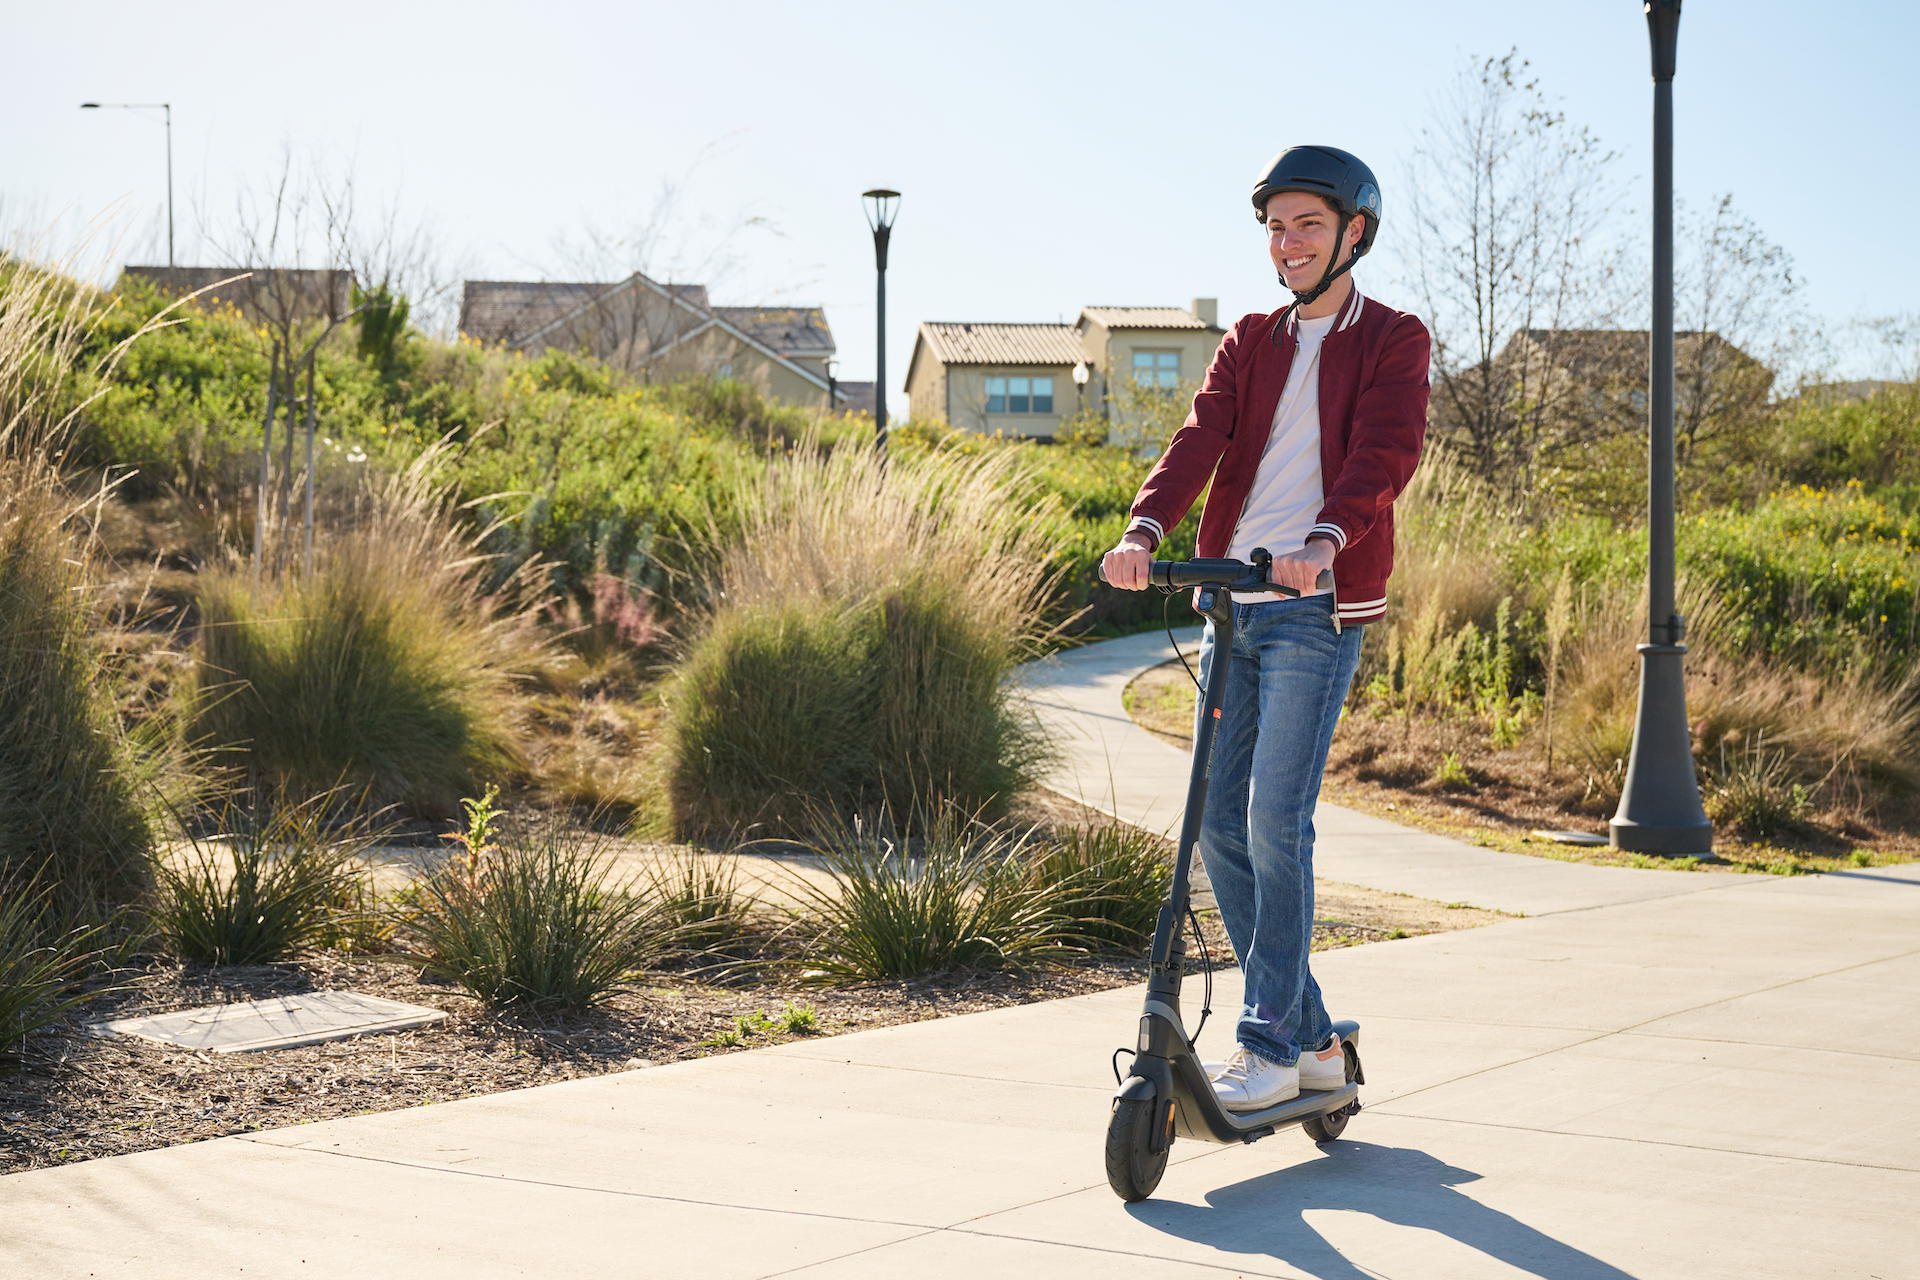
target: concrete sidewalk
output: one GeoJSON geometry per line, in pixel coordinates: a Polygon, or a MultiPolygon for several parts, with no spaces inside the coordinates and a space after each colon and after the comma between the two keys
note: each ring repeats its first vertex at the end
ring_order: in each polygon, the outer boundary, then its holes
{"type": "MultiPolygon", "coordinates": [[[[1320,1150],[1295,1129],[1243,1148],[1182,1142],[1155,1199],[1129,1208],[1111,1195],[1100,1167],[1114,1046],[1131,1041],[1141,994],[1130,989],[9,1176],[0,1182],[0,1277],[251,1277],[389,1272],[411,1276],[1108,1277],[1125,1268],[1168,1277],[1549,1277],[1566,1280],[1920,1276],[1920,867],[1792,879],[1640,871],[1566,881],[1560,871],[1606,871],[1420,841],[1412,854],[1384,837],[1368,852],[1323,822],[1321,853],[1373,876],[1406,875],[1557,907],[1489,927],[1322,953],[1314,968],[1337,1014],[1359,1019],[1369,1083],[1345,1140],[1320,1150]]],[[[1238,991],[1222,973],[1203,1050],[1223,1051],[1238,991]]]]}

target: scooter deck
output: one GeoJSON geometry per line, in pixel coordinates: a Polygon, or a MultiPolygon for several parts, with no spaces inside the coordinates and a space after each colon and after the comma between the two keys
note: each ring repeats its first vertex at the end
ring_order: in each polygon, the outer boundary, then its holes
{"type": "Polygon", "coordinates": [[[1335,1090],[1302,1090],[1298,1096],[1262,1110],[1243,1112],[1227,1111],[1216,1102],[1209,1084],[1190,1058],[1174,1062],[1174,1130],[1177,1136],[1224,1144],[1252,1142],[1274,1133],[1277,1129],[1340,1110],[1358,1100],[1359,1084],[1353,1081],[1335,1090]]]}
{"type": "MultiPolygon", "coordinates": [[[[1358,1101],[1358,1086],[1364,1082],[1364,1069],[1359,1067],[1359,1023],[1349,1020],[1334,1022],[1333,1031],[1352,1054],[1357,1077],[1335,1090],[1302,1090],[1296,1097],[1257,1111],[1231,1112],[1221,1106],[1196,1056],[1187,1050],[1174,1055],[1169,1059],[1171,1092],[1175,1102],[1174,1131],[1179,1136],[1219,1143],[1245,1143],[1272,1134],[1276,1129],[1339,1110],[1358,1101]]],[[[1178,1032],[1184,1041],[1184,1028],[1178,1032]]]]}

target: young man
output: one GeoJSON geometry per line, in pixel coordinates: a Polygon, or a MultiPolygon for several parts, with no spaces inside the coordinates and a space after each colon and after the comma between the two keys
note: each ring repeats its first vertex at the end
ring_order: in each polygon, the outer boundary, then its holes
{"type": "MultiPolygon", "coordinates": [[[[1109,583],[1144,590],[1154,550],[1211,482],[1198,537],[1199,556],[1246,559],[1257,546],[1273,552],[1270,580],[1301,591],[1297,600],[1270,593],[1235,595],[1236,629],[1199,849],[1246,983],[1233,1057],[1207,1067],[1225,1107],[1248,1111],[1344,1083],[1344,1055],[1309,967],[1313,913],[1312,818],[1330,740],[1356,667],[1365,625],[1384,616],[1393,545],[1392,506],[1420,459],[1426,420],[1431,339],[1421,320],[1362,297],[1348,271],[1372,246],[1380,221],[1380,194],[1372,172],[1350,153],[1329,147],[1293,147],[1264,169],[1251,197],[1276,269],[1295,301],[1279,313],[1246,315],[1226,333],[1185,423],[1138,492],[1127,533],[1103,561],[1109,583]],[[1316,591],[1316,577],[1331,568],[1334,586],[1316,591]]],[[[1216,655],[1210,623],[1201,648],[1201,679],[1208,679],[1216,655]]]]}

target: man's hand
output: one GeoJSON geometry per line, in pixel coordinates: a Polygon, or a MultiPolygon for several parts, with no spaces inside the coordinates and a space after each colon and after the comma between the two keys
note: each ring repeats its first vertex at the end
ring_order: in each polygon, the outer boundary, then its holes
{"type": "Polygon", "coordinates": [[[1149,567],[1154,559],[1145,535],[1130,531],[1103,557],[1102,568],[1106,581],[1114,587],[1135,591],[1147,589],[1149,583],[1149,567]]]}
{"type": "Polygon", "coordinates": [[[1320,573],[1332,567],[1336,552],[1334,544],[1327,539],[1315,538],[1308,541],[1302,549],[1283,556],[1275,556],[1270,567],[1269,582],[1290,587],[1305,595],[1315,590],[1315,581],[1320,573]]]}

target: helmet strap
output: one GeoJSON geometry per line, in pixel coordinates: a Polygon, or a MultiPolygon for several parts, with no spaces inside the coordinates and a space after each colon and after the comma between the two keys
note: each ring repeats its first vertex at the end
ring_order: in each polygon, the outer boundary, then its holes
{"type": "MultiPolygon", "coordinates": [[[[1308,291],[1292,290],[1286,283],[1284,275],[1276,271],[1281,284],[1293,294],[1294,301],[1282,312],[1270,335],[1270,339],[1277,347],[1288,319],[1300,308],[1311,304],[1323,296],[1338,278],[1352,269],[1361,255],[1358,243],[1344,263],[1329,266],[1318,284],[1308,291]]],[[[1341,214],[1336,234],[1336,245],[1344,241],[1346,232],[1353,220],[1353,215],[1341,214]]]]}

